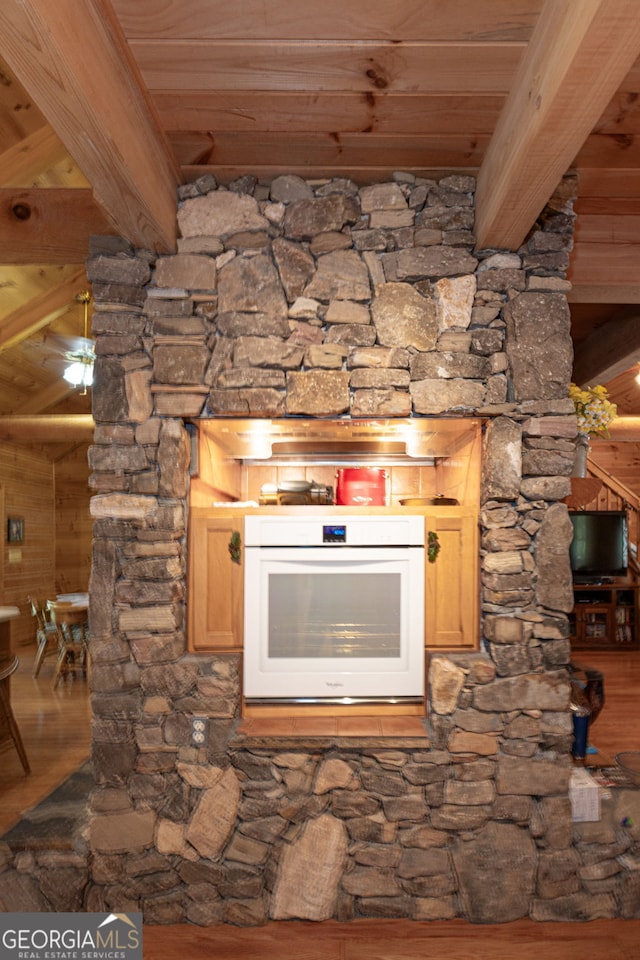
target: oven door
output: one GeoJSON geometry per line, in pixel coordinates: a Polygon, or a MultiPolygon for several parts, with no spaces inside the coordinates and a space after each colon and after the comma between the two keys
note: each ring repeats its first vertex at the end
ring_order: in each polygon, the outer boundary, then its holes
{"type": "Polygon", "coordinates": [[[248,547],[245,552],[245,595],[244,694],[246,699],[318,700],[423,698],[424,694],[424,549],[420,547],[248,547]]]}

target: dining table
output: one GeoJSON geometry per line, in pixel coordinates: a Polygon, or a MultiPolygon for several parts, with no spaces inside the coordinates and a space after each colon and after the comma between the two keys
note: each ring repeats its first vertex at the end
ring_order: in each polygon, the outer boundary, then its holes
{"type": "Polygon", "coordinates": [[[89,597],[88,592],[57,594],[55,600],[47,600],[47,606],[51,619],[58,626],[58,658],[53,682],[54,690],[64,674],[80,672],[86,677],[88,662],[88,621],[89,597]]]}

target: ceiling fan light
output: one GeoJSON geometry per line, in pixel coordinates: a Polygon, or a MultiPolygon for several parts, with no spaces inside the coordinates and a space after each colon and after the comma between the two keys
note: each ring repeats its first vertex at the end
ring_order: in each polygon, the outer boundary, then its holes
{"type": "Polygon", "coordinates": [[[81,386],[86,388],[92,385],[93,381],[93,363],[75,361],[66,368],[63,374],[64,379],[69,383],[75,387],[81,386]]]}

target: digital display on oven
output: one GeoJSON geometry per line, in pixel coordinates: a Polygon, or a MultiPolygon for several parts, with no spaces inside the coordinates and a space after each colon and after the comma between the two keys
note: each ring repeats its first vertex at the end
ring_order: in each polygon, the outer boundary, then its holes
{"type": "Polygon", "coordinates": [[[323,530],[322,543],[346,543],[346,525],[323,525],[322,532],[323,530]]]}

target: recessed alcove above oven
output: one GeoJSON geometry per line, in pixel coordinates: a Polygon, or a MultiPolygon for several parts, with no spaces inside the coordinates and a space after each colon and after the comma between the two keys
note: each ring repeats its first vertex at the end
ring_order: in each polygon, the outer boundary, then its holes
{"type": "MultiPolygon", "coordinates": [[[[191,476],[188,602],[188,640],[192,652],[243,652],[243,660],[257,655],[247,643],[247,630],[257,632],[262,613],[253,606],[269,606],[260,599],[259,579],[247,583],[248,571],[261,568],[250,557],[248,530],[260,518],[286,518],[286,524],[302,523],[304,535],[314,522],[348,523],[347,541],[357,519],[374,528],[392,516],[420,524],[423,557],[419,585],[406,584],[398,593],[398,601],[418,609],[420,638],[412,650],[420,652],[420,666],[409,659],[408,671],[419,679],[415,690],[389,683],[389,713],[424,715],[426,700],[425,650],[474,650],[478,648],[479,566],[478,521],[481,467],[482,421],[478,418],[460,418],[353,421],[293,419],[280,420],[237,419],[203,419],[195,422],[194,453],[197,465],[191,476]],[[340,468],[346,464],[377,465],[389,473],[387,505],[343,506],[330,500],[323,505],[266,505],[259,497],[262,486],[297,479],[319,481],[330,489],[340,468]]],[[[289,655],[289,673],[272,696],[281,701],[290,688],[294,700],[309,694],[308,688],[291,689],[300,663],[289,655]]],[[[288,588],[290,558],[277,558],[285,567],[272,572],[288,588]]],[[[351,619],[339,605],[336,593],[336,623],[351,619]]],[[[332,606],[337,582],[326,596],[317,603],[332,606]]],[[[402,638],[396,658],[406,671],[402,638]]],[[[378,685],[372,699],[385,699],[378,685]]],[[[319,706],[336,714],[336,704],[319,706]]],[[[372,577],[368,569],[358,571],[361,578],[372,577]]],[[[263,699],[260,693],[251,692],[252,700],[263,699]]],[[[388,576],[403,579],[394,568],[388,576]]],[[[244,715],[249,715],[246,689],[244,715]]],[[[341,579],[340,571],[332,570],[334,578],[341,579]]],[[[294,621],[285,620],[289,633],[294,621]]]]}
{"type": "Polygon", "coordinates": [[[468,445],[469,441],[477,436],[479,424],[478,418],[415,418],[362,420],[344,419],[204,419],[197,421],[198,428],[205,437],[212,438],[223,455],[244,461],[342,459],[399,458],[403,461],[428,460],[452,456],[468,445]]]}
{"type": "Polygon", "coordinates": [[[197,421],[197,452],[194,456],[197,466],[191,485],[191,506],[206,507],[218,502],[258,501],[261,486],[267,482],[310,480],[334,487],[336,468],[352,465],[376,465],[389,471],[389,506],[400,506],[403,499],[444,497],[457,500],[459,504],[477,506],[479,498],[480,470],[481,421],[476,417],[355,420],[290,418],[286,419],[202,419],[197,421]]]}

